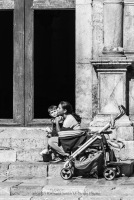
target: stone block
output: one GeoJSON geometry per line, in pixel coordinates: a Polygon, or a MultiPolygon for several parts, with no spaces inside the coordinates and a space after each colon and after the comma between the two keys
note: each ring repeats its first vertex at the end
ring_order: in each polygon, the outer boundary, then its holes
{"type": "Polygon", "coordinates": [[[33,5],[34,9],[38,9],[42,8],[46,9],[55,8],[53,9],[57,8],[55,9],[59,8],[57,9],[62,8],[63,10],[63,8],[67,9],[65,8],[71,8],[69,9],[74,8],[75,8],[75,0],[66,0],[68,1],[62,0],[56,0],[52,1],[50,0],[44,1],[34,0],[33,3],[33,5]]]}
{"type": "Polygon", "coordinates": [[[11,139],[9,138],[0,138],[0,146],[3,147],[9,147],[10,149],[11,145],[11,139]]]}
{"type": "Polygon", "coordinates": [[[17,161],[26,162],[36,162],[44,160],[43,159],[41,155],[39,154],[42,149],[35,149],[37,150],[33,149],[28,151],[24,150],[19,151],[15,152],[17,153],[17,161]]]}
{"type": "Polygon", "coordinates": [[[46,164],[42,162],[28,163],[30,162],[15,162],[17,163],[13,163],[9,165],[9,176],[18,177],[34,177],[32,176],[39,177],[46,177],[47,175],[47,168],[48,170],[47,164],[46,164]]]}
{"type": "Polygon", "coordinates": [[[9,147],[13,149],[26,149],[24,150],[31,149],[37,149],[42,148],[42,149],[46,147],[47,143],[46,136],[45,127],[43,128],[25,128],[19,127],[10,128],[12,127],[2,128],[1,126],[0,131],[0,146],[5,147],[9,147]]]}
{"type": "Polygon", "coordinates": [[[31,139],[35,138],[37,139],[41,138],[39,139],[44,139],[45,135],[46,137],[45,127],[43,128],[39,128],[33,127],[35,128],[31,127],[30,128],[16,127],[7,127],[5,128],[1,127],[0,130],[0,139],[2,138],[7,139],[11,138],[18,139],[16,138],[20,139],[31,138],[31,139]]]}
{"type": "MultiPolygon", "coordinates": [[[[68,199],[77,200],[85,200],[83,199],[84,197],[85,196],[77,195],[45,195],[41,197],[37,197],[35,196],[34,198],[33,196],[31,200],[70,200],[68,199]]],[[[93,199],[96,200],[98,199],[93,199]]]]}
{"type": "MultiPolygon", "coordinates": [[[[92,58],[92,25],[91,4],[91,0],[86,0],[89,2],[85,4],[84,5],[84,1],[83,4],[76,4],[77,9],[76,10],[76,30],[77,28],[76,37],[76,53],[77,51],[76,58],[76,62],[79,63],[89,63],[90,58],[92,58]]],[[[80,1],[78,2],[82,2],[83,1],[80,1]]]]}
{"type": "Polygon", "coordinates": [[[10,196],[10,187],[4,186],[2,187],[0,187],[0,196],[10,196]]]}
{"type": "Polygon", "coordinates": [[[18,195],[25,196],[41,196],[42,194],[42,186],[34,185],[28,185],[30,186],[25,185],[27,186],[23,185],[24,186],[21,185],[17,187],[12,187],[11,190],[11,196],[14,195],[15,196],[16,195],[20,196],[18,195]]]}
{"type": "Polygon", "coordinates": [[[52,195],[56,194],[54,195],[61,194],[59,195],[70,194],[75,195],[79,194],[83,194],[85,191],[86,186],[75,186],[77,185],[73,186],[68,186],[70,185],[62,186],[52,186],[54,187],[47,185],[49,186],[45,186],[42,190],[42,194],[44,195],[49,194],[54,194],[52,195]]]}
{"type": "Polygon", "coordinates": [[[116,129],[117,139],[120,138],[127,141],[133,141],[134,139],[133,127],[131,126],[129,127],[117,127],[116,129]]]}
{"type": "Polygon", "coordinates": [[[10,191],[11,187],[16,186],[17,186],[21,183],[19,182],[7,182],[9,183],[5,182],[1,182],[0,185],[0,196],[10,196],[10,191]]]}
{"type": "Polygon", "coordinates": [[[59,177],[60,175],[61,170],[63,167],[64,163],[60,163],[58,164],[49,164],[48,167],[48,177],[59,177]]]}
{"type": "Polygon", "coordinates": [[[9,163],[0,163],[0,176],[6,176],[8,173],[9,163]]]}
{"type": "Polygon", "coordinates": [[[30,196],[27,197],[23,196],[9,196],[11,197],[6,196],[6,198],[4,197],[0,197],[0,200],[31,200],[32,197],[30,196]]]}
{"type": "Polygon", "coordinates": [[[44,139],[40,138],[15,138],[17,139],[13,138],[11,140],[11,147],[15,149],[25,149],[23,150],[35,149],[42,148],[42,149],[46,147],[47,143],[46,145],[46,138],[44,135],[44,139]]]}
{"type": "Polygon", "coordinates": [[[134,141],[124,141],[125,145],[125,148],[121,149],[120,151],[114,150],[117,160],[118,159],[122,161],[130,160],[134,160],[134,141]]]}
{"type": "Polygon", "coordinates": [[[0,150],[0,162],[15,162],[16,160],[16,151],[12,150],[0,150]]]}
{"type": "Polygon", "coordinates": [[[86,123],[90,124],[89,123],[89,118],[91,118],[92,107],[93,106],[88,104],[92,99],[92,88],[91,84],[92,76],[92,68],[91,64],[76,63],[77,66],[76,70],[77,75],[76,86],[77,86],[76,93],[76,103],[77,101],[76,108],[76,112],[81,116],[83,120],[82,119],[83,123],[87,118],[88,120],[86,123]]]}
{"type": "Polygon", "coordinates": [[[32,197],[32,199],[30,200],[56,200],[54,199],[59,200],[66,200],[70,199],[75,200],[130,200],[134,199],[134,196],[130,196],[132,195],[126,197],[118,196],[119,197],[115,196],[96,196],[80,195],[55,195],[57,196],[53,195],[45,195],[47,196],[39,197],[32,197]]]}

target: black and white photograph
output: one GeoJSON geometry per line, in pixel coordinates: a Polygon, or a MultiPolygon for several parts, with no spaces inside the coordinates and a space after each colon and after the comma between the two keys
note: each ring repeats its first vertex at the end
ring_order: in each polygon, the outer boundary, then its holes
{"type": "Polygon", "coordinates": [[[122,200],[134,200],[134,0],[0,0],[0,106],[0,200],[122,200]]]}

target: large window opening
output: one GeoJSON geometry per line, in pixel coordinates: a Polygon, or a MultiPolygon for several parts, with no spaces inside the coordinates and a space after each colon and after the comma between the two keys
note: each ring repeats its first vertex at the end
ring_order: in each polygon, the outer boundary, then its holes
{"type": "Polygon", "coordinates": [[[58,105],[59,102],[63,100],[68,101],[72,104],[74,109],[75,105],[75,10],[46,10],[42,11],[36,10],[34,12],[34,118],[49,118],[47,110],[50,105],[58,105]]]}
{"type": "Polygon", "coordinates": [[[10,10],[6,11],[8,10],[4,11],[0,11],[0,28],[1,26],[0,35],[0,119],[12,119],[13,117],[13,11],[10,10]]]}

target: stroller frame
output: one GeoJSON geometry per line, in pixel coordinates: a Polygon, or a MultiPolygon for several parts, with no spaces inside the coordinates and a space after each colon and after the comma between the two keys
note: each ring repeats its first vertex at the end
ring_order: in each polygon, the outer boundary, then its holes
{"type": "MultiPolygon", "coordinates": [[[[97,139],[102,140],[103,134],[107,134],[106,130],[111,127],[113,128],[115,121],[122,117],[125,113],[124,107],[123,106],[119,106],[120,113],[113,119],[113,123],[110,122],[108,123],[102,128],[97,132],[93,134],[91,138],[89,139],[82,145],[73,153],[71,155],[67,161],[66,161],[60,174],[63,179],[66,180],[71,179],[73,175],[74,171],[74,162],[77,156],[87,148],[94,143],[97,139]]],[[[101,140],[102,153],[103,151],[104,155],[104,167],[103,176],[104,176],[106,180],[113,180],[115,177],[120,175],[120,168],[116,162],[107,162],[106,159],[106,150],[105,146],[101,140]]],[[[97,177],[98,177],[97,173],[96,176],[97,177]]]]}

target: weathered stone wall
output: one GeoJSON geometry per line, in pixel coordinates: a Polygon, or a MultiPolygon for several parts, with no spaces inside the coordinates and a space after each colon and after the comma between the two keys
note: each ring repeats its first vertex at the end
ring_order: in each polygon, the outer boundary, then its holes
{"type": "Polygon", "coordinates": [[[0,0],[0,9],[14,9],[14,0],[0,0]]]}
{"type": "MultiPolygon", "coordinates": [[[[93,3],[93,13],[92,17],[93,23],[93,55],[93,59],[98,59],[102,54],[104,44],[103,39],[103,0],[94,0],[93,3]]],[[[93,73],[92,90],[92,117],[93,117],[97,114],[98,108],[98,79],[97,74],[94,68],[93,69],[93,73]]]]}
{"type": "Polygon", "coordinates": [[[0,128],[0,158],[1,162],[6,162],[23,161],[27,161],[31,162],[40,161],[42,160],[42,158],[39,153],[42,150],[47,147],[47,140],[46,135],[45,128],[34,128],[36,127],[30,128],[23,128],[19,127],[19,128],[16,127],[10,128],[5,127],[7,128],[2,127],[4,128],[0,128]],[[4,148],[6,147],[7,149],[5,150],[4,148]]]}
{"type": "Polygon", "coordinates": [[[80,114],[83,120],[83,126],[87,126],[92,117],[92,66],[90,62],[92,58],[92,11],[91,0],[76,0],[76,112],[80,114]]]}

